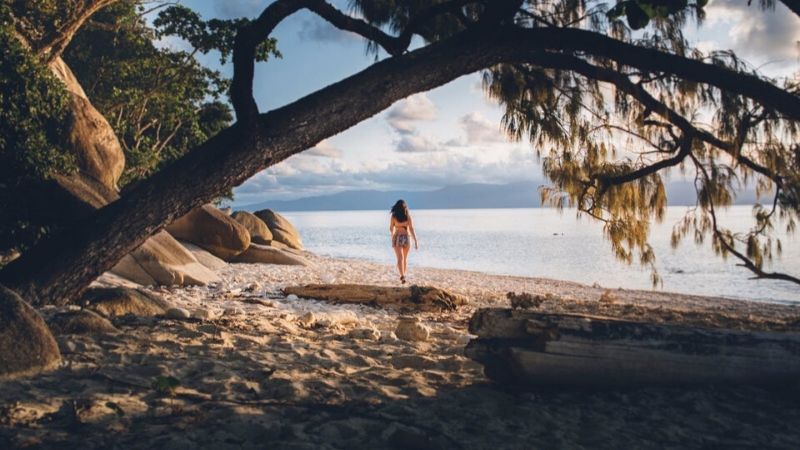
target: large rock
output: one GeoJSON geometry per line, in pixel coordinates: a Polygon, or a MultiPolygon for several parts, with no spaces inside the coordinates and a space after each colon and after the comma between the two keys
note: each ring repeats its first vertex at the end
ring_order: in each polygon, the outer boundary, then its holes
{"type": "Polygon", "coordinates": [[[150,316],[163,315],[171,306],[168,302],[157,296],[141,290],[121,287],[112,288],[89,288],[81,299],[81,305],[107,317],[114,317],[130,314],[138,316],[150,316]]]}
{"type": "Polygon", "coordinates": [[[26,303],[14,292],[0,285],[0,379],[7,379],[31,375],[56,368],[61,360],[61,356],[56,342],[48,327],[36,311],[26,303]]]}
{"type": "Polygon", "coordinates": [[[141,246],[122,259],[111,271],[113,273],[143,285],[202,285],[220,280],[217,275],[209,269],[197,261],[194,256],[168,233],[162,231],[150,238],[141,246]]]}
{"type": "Polygon", "coordinates": [[[201,264],[210,269],[215,271],[224,267],[228,264],[223,260],[215,256],[203,248],[188,242],[180,242],[180,244],[186,248],[201,264]]]}
{"type": "Polygon", "coordinates": [[[117,183],[123,171],[125,163],[124,153],[113,129],[104,117],[91,103],[72,72],[61,58],[56,58],[50,66],[51,70],[64,84],[71,100],[71,125],[67,139],[67,148],[75,155],[77,164],[80,172],[96,180],[109,189],[116,190],[117,183]]]}
{"type": "Polygon", "coordinates": [[[69,334],[89,335],[98,334],[116,333],[120,331],[107,319],[92,311],[85,310],[67,312],[55,315],[49,320],[49,324],[54,332],[60,335],[69,334]]]}
{"type": "Polygon", "coordinates": [[[234,258],[231,262],[248,263],[259,263],[285,265],[300,265],[307,266],[311,264],[308,260],[301,256],[283,251],[274,247],[256,244],[251,244],[246,251],[234,258]]]}
{"type": "Polygon", "coordinates": [[[294,249],[302,250],[303,247],[299,232],[289,221],[279,214],[269,209],[254,212],[254,215],[265,222],[269,228],[273,236],[273,240],[283,243],[294,249]]]}
{"type": "Polygon", "coordinates": [[[250,236],[248,230],[242,225],[231,217],[223,213],[210,204],[193,210],[175,221],[166,228],[176,238],[191,242],[207,250],[216,256],[225,260],[229,260],[246,250],[250,244],[250,236]]]}
{"type": "Polygon", "coordinates": [[[250,235],[252,243],[261,244],[269,244],[273,239],[272,233],[265,222],[253,214],[245,211],[236,211],[230,216],[233,218],[247,229],[250,235]]]}

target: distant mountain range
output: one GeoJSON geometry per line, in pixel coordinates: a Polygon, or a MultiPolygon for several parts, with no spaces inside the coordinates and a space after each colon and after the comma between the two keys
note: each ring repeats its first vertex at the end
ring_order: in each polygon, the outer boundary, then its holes
{"type": "MultiPolygon", "coordinates": [[[[547,183],[532,181],[507,184],[466,184],[446,187],[431,191],[391,191],[361,190],[347,191],[329,195],[308,197],[294,200],[275,200],[246,205],[235,208],[252,211],[268,208],[281,211],[374,210],[388,209],[399,199],[405,199],[413,209],[518,208],[533,208],[541,206],[538,187],[547,183]]],[[[672,182],[667,184],[667,194],[670,205],[693,205],[695,201],[695,190],[690,182],[672,182]]],[[[739,193],[736,204],[754,204],[756,195],[751,189],[739,193]]]]}

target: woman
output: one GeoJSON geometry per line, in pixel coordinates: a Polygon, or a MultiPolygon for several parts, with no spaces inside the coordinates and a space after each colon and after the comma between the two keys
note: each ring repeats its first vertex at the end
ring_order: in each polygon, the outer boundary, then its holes
{"type": "Polygon", "coordinates": [[[392,246],[395,252],[397,260],[397,266],[400,276],[400,280],[403,285],[406,281],[405,276],[407,269],[407,257],[410,250],[410,237],[413,238],[415,249],[418,249],[418,243],[413,224],[406,202],[399,199],[391,209],[390,230],[392,238],[392,246]]]}

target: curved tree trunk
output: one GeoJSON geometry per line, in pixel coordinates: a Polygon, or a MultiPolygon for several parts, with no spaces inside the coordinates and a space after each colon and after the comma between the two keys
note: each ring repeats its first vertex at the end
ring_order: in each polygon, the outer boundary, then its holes
{"type": "MultiPolygon", "coordinates": [[[[89,283],[166,224],[243,182],[260,171],[310,147],[384,110],[397,100],[444,84],[460,76],[501,63],[525,62],[552,51],[580,52],[649,71],[672,73],[683,79],[710,84],[731,92],[753,98],[791,118],[800,118],[800,98],[756,77],[687,58],[625,43],[589,31],[564,29],[522,29],[505,26],[481,26],[420,49],[377,63],[365,70],[284,107],[260,116],[247,114],[237,123],[132,189],[124,196],[85,220],[40,244],[0,272],[0,281],[35,303],[63,303],[78,295],[89,283]]],[[[241,64],[251,64],[250,59],[240,60],[233,67],[239,73],[241,64]]]]}
{"type": "Polygon", "coordinates": [[[312,146],[323,139],[338,133],[380,112],[399,99],[442,85],[462,75],[521,56],[519,49],[509,40],[481,33],[469,34],[376,64],[362,72],[287,106],[261,116],[249,123],[239,122],[140,184],[121,198],[80,223],[48,238],[0,272],[0,280],[32,302],[62,304],[77,296],[88,284],[166,224],[194,208],[210,201],[221,193],[240,184],[258,172],[312,146]]]}

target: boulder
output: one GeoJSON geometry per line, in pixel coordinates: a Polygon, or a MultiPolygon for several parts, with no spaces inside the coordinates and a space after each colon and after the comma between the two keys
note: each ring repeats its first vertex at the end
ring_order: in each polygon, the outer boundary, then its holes
{"type": "Polygon", "coordinates": [[[67,138],[67,147],[76,157],[76,161],[80,172],[99,182],[110,190],[116,190],[118,181],[123,171],[125,163],[125,157],[119,141],[113,129],[105,118],[91,103],[69,67],[64,62],[61,58],[56,58],[50,65],[51,70],[55,76],[61,80],[70,96],[71,125],[67,138]]]}
{"type": "Polygon", "coordinates": [[[226,262],[200,247],[191,243],[183,241],[185,242],[180,242],[201,264],[210,269],[215,271],[227,266],[226,262]]]}
{"type": "Polygon", "coordinates": [[[46,324],[37,312],[14,292],[0,285],[0,379],[8,379],[31,375],[56,368],[60,362],[61,357],[57,343],[46,324]]]}
{"type": "Polygon", "coordinates": [[[171,305],[160,297],[142,290],[118,287],[110,288],[89,288],[80,300],[81,305],[107,317],[113,317],[131,314],[137,316],[153,316],[165,314],[171,305]]]}
{"type": "Polygon", "coordinates": [[[265,222],[253,214],[245,211],[236,211],[230,216],[233,218],[247,229],[250,235],[252,243],[261,244],[269,244],[273,239],[273,235],[265,222]]]}
{"type": "Polygon", "coordinates": [[[71,311],[55,315],[49,320],[49,324],[54,332],[58,334],[92,334],[115,333],[119,331],[109,320],[90,310],[81,310],[77,311],[71,311]]]}
{"type": "Polygon", "coordinates": [[[256,263],[286,265],[301,265],[306,266],[311,265],[309,261],[301,256],[284,251],[273,247],[256,244],[251,244],[246,251],[235,257],[231,262],[246,263],[256,263]]]}
{"type": "Polygon", "coordinates": [[[247,229],[231,217],[223,213],[212,205],[205,205],[193,210],[184,216],[176,220],[165,229],[178,239],[191,242],[207,250],[221,259],[228,260],[245,251],[250,244],[250,236],[247,229]]]}
{"type": "Polygon", "coordinates": [[[266,223],[270,230],[273,236],[273,240],[283,243],[294,249],[302,250],[303,247],[299,232],[289,221],[279,214],[269,209],[264,209],[253,214],[266,223]]]}
{"type": "Polygon", "coordinates": [[[111,271],[113,273],[143,285],[201,285],[218,281],[218,277],[209,269],[197,261],[194,256],[168,233],[162,231],[150,238],[141,246],[122,259],[111,271]]]}

